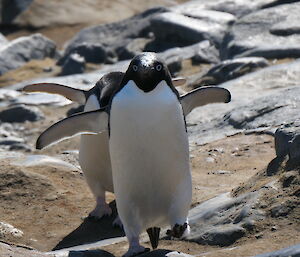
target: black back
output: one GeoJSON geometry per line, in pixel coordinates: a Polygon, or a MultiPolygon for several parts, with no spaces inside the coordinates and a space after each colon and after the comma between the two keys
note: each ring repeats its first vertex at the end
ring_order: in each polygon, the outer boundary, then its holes
{"type": "Polygon", "coordinates": [[[94,87],[89,90],[86,95],[87,100],[89,96],[93,94],[100,100],[100,107],[104,107],[108,105],[110,102],[111,97],[115,94],[113,93],[118,90],[120,86],[123,79],[124,73],[122,72],[113,72],[106,74],[96,83],[94,87]]]}

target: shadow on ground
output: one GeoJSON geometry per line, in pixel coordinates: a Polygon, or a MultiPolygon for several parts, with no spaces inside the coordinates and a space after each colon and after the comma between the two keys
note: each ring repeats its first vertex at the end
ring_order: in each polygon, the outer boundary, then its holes
{"type": "MultiPolygon", "coordinates": [[[[82,224],[77,228],[69,234],[62,239],[52,250],[57,250],[70,247],[81,245],[89,243],[93,243],[101,240],[108,239],[125,236],[125,234],[122,229],[117,227],[113,227],[112,224],[117,215],[115,200],[109,204],[113,211],[113,214],[109,217],[104,217],[99,220],[97,220],[86,218],[82,224]]],[[[69,255],[72,256],[78,256],[76,255],[69,255]]]]}

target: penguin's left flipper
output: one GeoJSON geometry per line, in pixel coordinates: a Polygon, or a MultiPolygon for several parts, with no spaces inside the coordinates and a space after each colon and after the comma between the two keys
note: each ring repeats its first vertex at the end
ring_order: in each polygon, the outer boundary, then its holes
{"type": "Polygon", "coordinates": [[[204,87],[198,88],[186,94],[181,96],[180,99],[183,109],[184,115],[187,116],[194,108],[202,106],[207,104],[214,103],[227,103],[231,101],[231,96],[230,92],[226,89],[225,88],[209,86],[210,87],[204,87]]]}
{"type": "Polygon", "coordinates": [[[86,112],[78,114],[73,115],[58,122],[54,124],[42,133],[37,140],[36,145],[36,149],[42,149],[47,146],[54,143],[64,140],[64,139],[69,138],[78,134],[95,134],[103,132],[108,130],[108,119],[109,115],[106,111],[106,108],[102,108],[95,111],[86,112]]]}
{"type": "Polygon", "coordinates": [[[77,102],[81,104],[85,104],[87,91],[82,90],[63,85],[54,83],[35,83],[37,84],[32,84],[28,85],[23,88],[23,91],[28,93],[33,92],[43,92],[53,94],[57,94],[61,95],[74,102],[77,102]]]}

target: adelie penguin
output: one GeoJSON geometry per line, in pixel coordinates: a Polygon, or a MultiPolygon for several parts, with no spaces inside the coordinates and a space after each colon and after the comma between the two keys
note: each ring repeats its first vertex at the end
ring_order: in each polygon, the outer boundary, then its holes
{"type": "MultiPolygon", "coordinates": [[[[87,182],[96,200],[96,206],[94,210],[90,212],[89,217],[100,219],[103,215],[108,215],[112,212],[109,206],[106,202],[105,195],[105,191],[113,192],[113,187],[111,167],[109,152],[108,132],[95,135],[81,135],[79,154],[79,162],[87,182]]],[[[118,89],[124,76],[124,72],[112,72],[105,75],[98,81],[94,87],[87,91],[81,90],[58,84],[50,83],[41,83],[28,85],[22,89],[26,92],[44,92],[62,95],[70,100],[84,105],[84,111],[92,111],[107,106],[114,91],[118,89]]],[[[208,104],[213,103],[230,101],[230,93],[225,89],[217,87],[203,87],[192,91],[180,97],[181,104],[185,115],[188,115],[194,108],[208,104]]],[[[186,81],[183,79],[173,78],[172,81],[175,86],[182,85],[186,81]]],[[[122,226],[118,217],[114,222],[114,225],[122,226]]]]}
{"type": "MultiPolygon", "coordinates": [[[[189,158],[188,143],[184,115],[188,113],[197,105],[192,93],[186,95],[181,102],[178,94],[172,83],[171,77],[164,63],[151,53],[145,53],[134,58],[124,76],[121,83],[111,97],[110,102],[106,107],[99,110],[78,114],[54,124],[41,135],[37,142],[37,148],[42,148],[52,143],[79,133],[100,133],[108,130],[109,136],[109,148],[111,160],[113,179],[113,184],[119,214],[123,223],[124,229],[129,242],[129,249],[125,256],[131,256],[146,250],[139,243],[139,235],[143,230],[147,230],[153,247],[157,246],[159,235],[159,227],[169,224],[171,229],[169,234],[175,237],[180,237],[188,231],[187,215],[191,199],[191,177],[189,167],[189,158]]],[[[231,100],[229,95],[226,101],[231,100]]],[[[201,94],[193,93],[200,96],[201,94]]]]}

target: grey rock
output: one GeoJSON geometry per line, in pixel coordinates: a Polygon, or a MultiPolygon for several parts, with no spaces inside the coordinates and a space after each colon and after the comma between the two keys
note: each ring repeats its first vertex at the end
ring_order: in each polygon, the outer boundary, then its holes
{"type": "Polygon", "coordinates": [[[86,62],[95,63],[103,63],[106,61],[107,55],[106,49],[101,44],[83,43],[72,48],[63,55],[63,56],[58,62],[59,65],[63,65],[68,59],[72,55],[76,53],[84,58],[86,62]]]}
{"type": "Polygon", "coordinates": [[[204,76],[203,80],[207,82],[205,83],[211,85],[216,85],[224,82],[241,76],[254,71],[260,68],[266,67],[269,65],[268,61],[264,58],[260,57],[247,57],[243,58],[238,58],[231,60],[226,60],[212,67],[204,76]]]}
{"type": "Polygon", "coordinates": [[[227,59],[235,57],[254,56],[259,56],[267,58],[285,58],[289,57],[294,58],[300,57],[300,49],[299,44],[300,40],[299,27],[299,22],[300,2],[297,3],[281,5],[257,11],[241,18],[233,25],[229,33],[224,40],[224,43],[221,49],[221,59],[227,59]]]}
{"type": "Polygon", "coordinates": [[[44,118],[44,116],[40,110],[36,107],[30,107],[23,105],[18,105],[9,108],[0,112],[0,120],[3,122],[19,122],[32,121],[36,121],[40,120],[44,118]]]}
{"type": "Polygon", "coordinates": [[[9,146],[9,151],[20,151],[31,152],[32,150],[33,149],[29,146],[23,143],[16,143],[9,146]]]}
{"type": "Polygon", "coordinates": [[[121,47],[116,50],[119,60],[123,60],[132,59],[134,56],[143,52],[147,44],[151,42],[152,39],[150,38],[136,38],[131,41],[124,47],[121,47]]]}
{"type": "Polygon", "coordinates": [[[24,139],[20,138],[12,137],[6,137],[8,138],[0,139],[0,145],[12,145],[22,143],[24,142],[24,139]]]}
{"type": "Polygon", "coordinates": [[[299,91],[300,71],[300,60],[298,60],[287,64],[283,64],[267,67],[221,84],[219,86],[224,87],[230,91],[232,96],[232,101],[227,104],[212,104],[198,108],[191,113],[187,118],[187,124],[192,124],[192,126],[188,126],[189,138],[191,145],[200,145],[232,135],[241,132],[245,132],[259,129],[261,133],[275,133],[274,129],[279,127],[284,124],[289,124],[293,127],[299,116],[298,108],[299,102],[298,97],[299,91]]]}
{"type": "Polygon", "coordinates": [[[81,56],[77,53],[72,53],[74,54],[69,55],[65,61],[63,65],[62,70],[60,75],[64,76],[65,75],[69,75],[74,74],[83,73],[85,69],[85,58],[81,56]]]}
{"type": "Polygon", "coordinates": [[[280,128],[277,129],[275,133],[275,146],[276,154],[278,157],[282,157],[288,154],[290,160],[296,160],[300,158],[300,123],[298,119],[298,124],[292,126],[284,126],[280,128]]]}
{"type": "Polygon", "coordinates": [[[251,103],[246,105],[242,105],[237,108],[226,115],[227,122],[235,128],[240,129],[250,129],[266,127],[274,127],[279,126],[285,124],[293,124],[295,121],[300,119],[298,111],[300,98],[300,87],[293,87],[295,88],[290,88],[271,94],[268,96],[259,98],[255,100],[251,103]]]}
{"type": "Polygon", "coordinates": [[[47,57],[54,57],[56,54],[56,46],[54,42],[40,34],[35,34],[25,37],[21,37],[12,41],[0,49],[0,75],[10,70],[15,69],[23,65],[27,62],[34,59],[43,59],[47,57]]]}
{"type": "Polygon", "coordinates": [[[66,53],[74,51],[72,50],[83,43],[83,42],[89,44],[100,44],[104,46],[108,51],[116,52],[116,50],[129,44],[134,38],[138,38],[145,37],[149,34],[150,30],[150,19],[156,14],[164,12],[167,10],[166,8],[158,7],[147,10],[144,12],[122,21],[109,24],[102,25],[90,27],[86,28],[82,30],[71,39],[66,48],[66,53]]]}
{"type": "Polygon", "coordinates": [[[191,232],[187,239],[187,240],[203,244],[226,246],[230,245],[243,236],[244,236],[247,230],[251,230],[253,227],[248,225],[253,223],[258,219],[262,219],[262,214],[254,208],[259,192],[251,192],[253,193],[248,193],[235,198],[230,197],[229,193],[223,194],[202,203],[191,210],[189,214],[189,221],[191,228],[191,232]]]}
{"type": "Polygon", "coordinates": [[[56,257],[52,254],[51,254],[39,252],[35,250],[31,250],[27,248],[21,246],[17,246],[13,244],[10,245],[10,244],[2,242],[0,242],[0,251],[2,256],[24,257],[56,257]]]}
{"type": "Polygon", "coordinates": [[[0,238],[2,239],[7,237],[7,236],[16,238],[20,238],[22,237],[24,233],[20,230],[16,228],[10,224],[4,222],[0,222],[0,238]]]}
{"type": "Polygon", "coordinates": [[[33,0],[2,0],[2,5],[0,10],[1,12],[0,19],[1,17],[0,24],[6,24],[4,25],[11,24],[16,17],[25,10],[26,10],[33,0]]]}
{"type": "Polygon", "coordinates": [[[188,17],[178,13],[170,12],[165,13],[159,14],[152,18],[151,23],[151,27],[155,36],[156,40],[158,40],[176,43],[182,46],[187,45],[194,44],[201,41],[205,40],[209,40],[213,42],[218,45],[220,44],[223,37],[227,28],[217,23],[212,23],[204,20],[188,17]]]}
{"type": "Polygon", "coordinates": [[[192,58],[192,64],[199,64],[208,63],[208,64],[212,63],[214,64],[220,62],[219,52],[214,45],[211,45],[207,47],[200,50],[202,51],[197,52],[192,58]]]}
{"type": "MultiPolygon", "coordinates": [[[[200,13],[204,10],[214,10],[220,12],[231,14],[237,17],[240,17],[252,12],[266,5],[274,2],[274,0],[259,0],[255,1],[239,0],[216,0],[206,1],[199,0],[195,0],[173,7],[171,10],[184,13],[200,13]]],[[[225,22],[231,19],[231,17],[220,14],[216,17],[224,22],[225,22]]]]}
{"type": "Polygon", "coordinates": [[[212,59],[217,59],[217,56],[213,56],[213,55],[213,54],[207,52],[207,48],[208,50],[212,46],[208,40],[206,40],[199,43],[194,44],[190,46],[172,48],[161,53],[158,53],[158,56],[165,61],[167,65],[170,70],[171,74],[176,74],[176,72],[180,71],[182,66],[182,61],[185,60],[194,58],[195,56],[200,54],[205,57],[204,58],[208,60],[212,57],[212,59]]]}
{"type": "Polygon", "coordinates": [[[282,249],[281,249],[277,251],[261,254],[254,256],[257,257],[299,257],[300,255],[300,244],[298,244],[282,249]]]}
{"type": "Polygon", "coordinates": [[[0,33],[0,48],[7,44],[8,44],[9,41],[6,39],[4,35],[0,33]]]}

